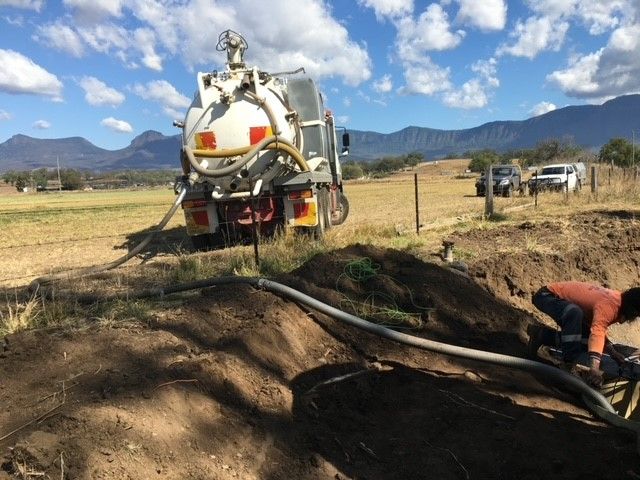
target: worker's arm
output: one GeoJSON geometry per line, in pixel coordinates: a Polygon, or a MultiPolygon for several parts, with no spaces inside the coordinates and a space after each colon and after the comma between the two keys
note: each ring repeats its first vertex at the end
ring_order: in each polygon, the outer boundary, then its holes
{"type": "Polygon", "coordinates": [[[602,372],[600,368],[601,358],[606,342],[606,336],[607,328],[610,322],[606,313],[601,306],[596,305],[593,312],[593,317],[588,344],[589,362],[590,370],[588,380],[591,385],[597,387],[601,386],[602,382],[602,372]]]}

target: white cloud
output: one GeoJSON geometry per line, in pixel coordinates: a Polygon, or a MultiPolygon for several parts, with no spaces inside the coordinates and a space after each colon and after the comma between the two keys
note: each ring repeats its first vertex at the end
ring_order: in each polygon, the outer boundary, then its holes
{"type": "Polygon", "coordinates": [[[399,89],[399,94],[415,94],[432,95],[435,93],[445,91],[451,89],[451,84],[449,79],[450,73],[449,68],[443,68],[432,62],[430,58],[426,58],[421,64],[407,65],[404,72],[406,85],[399,89]]]}
{"type": "Polygon", "coordinates": [[[120,17],[122,14],[122,0],[62,0],[66,7],[72,8],[80,20],[88,22],[96,22],[108,17],[120,17]]]}
{"type": "Polygon", "coordinates": [[[15,51],[0,49],[0,91],[12,94],[28,94],[41,95],[49,97],[55,101],[61,101],[63,85],[54,74],[50,73],[43,68],[36,64],[29,58],[15,51]]]}
{"type": "MultiPolygon", "coordinates": [[[[527,0],[526,2],[530,9],[539,15],[553,18],[557,18],[573,14],[580,0],[527,0]]],[[[599,1],[603,0],[596,0],[599,1]]]]}
{"type": "Polygon", "coordinates": [[[0,7],[6,6],[24,9],[34,10],[40,12],[45,0],[0,0],[0,7]]]}
{"type": "Polygon", "coordinates": [[[507,15],[507,6],[504,0],[458,0],[460,7],[456,20],[464,24],[476,27],[483,31],[497,31],[501,30],[505,27],[507,15]]]}
{"type": "Polygon", "coordinates": [[[488,99],[485,88],[479,79],[471,79],[463,84],[460,89],[453,89],[444,93],[443,98],[444,104],[451,107],[464,109],[481,108],[487,105],[488,99]]]}
{"type": "Polygon", "coordinates": [[[16,17],[4,16],[3,19],[10,25],[11,25],[15,27],[23,27],[24,23],[24,17],[21,15],[17,15],[16,17]]]}
{"type": "Polygon", "coordinates": [[[131,44],[129,32],[123,27],[110,23],[106,23],[87,27],[77,28],[78,33],[85,42],[92,48],[98,52],[106,54],[113,50],[117,51],[122,50],[126,50],[131,44]]]}
{"type": "Polygon", "coordinates": [[[529,112],[533,116],[537,116],[542,115],[551,111],[556,110],[556,105],[550,102],[542,101],[534,106],[529,112]]]}
{"type": "Polygon", "coordinates": [[[45,120],[37,120],[37,121],[33,123],[32,128],[41,130],[45,130],[50,128],[51,127],[51,123],[45,120]]]}
{"type": "Polygon", "coordinates": [[[499,80],[497,77],[497,60],[493,57],[487,60],[479,60],[475,62],[471,65],[471,70],[479,75],[480,79],[484,81],[488,87],[497,88],[500,84],[499,80]]]}
{"type": "Polygon", "coordinates": [[[599,35],[607,31],[620,25],[625,17],[632,18],[634,10],[637,10],[637,1],[635,6],[632,0],[580,0],[577,5],[577,13],[581,19],[589,28],[589,32],[593,35],[599,35]]]}
{"type": "Polygon", "coordinates": [[[91,106],[116,106],[121,104],[125,99],[124,94],[108,86],[103,82],[96,78],[91,76],[85,76],[79,81],[79,85],[85,90],[85,99],[91,106]]]}
{"type": "Polygon", "coordinates": [[[358,3],[363,6],[368,7],[373,9],[378,20],[386,18],[401,17],[412,13],[414,8],[413,4],[413,0],[358,0],[358,3]]]}
{"type": "Polygon", "coordinates": [[[154,32],[147,28],[139,28],[134,33],[134,43],[136,47],[142,54],[142,63],[148,68],[158,71],[162,71],[162,59],[155,51],[156,39],[154,32]]]}
{"type": "Polygon", "coordinates": [[[174,109],[170,107],[163,107],[163,112],[169,117],[175,120],[177,119],[181,119],[185,117],[185,112],[174,109]]]}
{"type": "Polygon", "coordinates": [[[452,49],[459,45],[465,35],[464,31],[451,32],[447,14],[439,4],[432,4],[415,20],[410,17],[405,17],[397,21],[398,36],[396,42],[401,58],[406,61],[414,61],[427,51],[452,49]]]}
{"type": "Polygon", "coordinates": [[[12,115],[8,112],[4,110],[0,109],[0,121],[5,121],[10,120],[12,119],[12,115]]]}
{"type": "Polygon", "coordinates": [[[84,46],[81,38],[72,28],[59,22],[53,24],[37,26],[36,33],[31,37],[42,44],[53,48],[57,50],[66,52],[77,58],[82,57],[84,53],[84,46]]]}
{"type": "Polygon", "coordinates": [[[393,88],[393,84],[390,75],[387,74],[382,77],[373,83],[373,88],[376,92],[381,93],[386,93],[390,92],[393,88]]]}
{"type": "Polygon", "coordinates": [[[555,71],[547,76],[547,80],[556,85],[568,95],[578,97],[598,97],[603,96],[599,93],[600,87],[595,78],[598,71],[603,49],[597,52],[570,60],[569,66],[564,70],[555,71]]]}
{"type": "Polygon", "coordinates": [[[181,110],[189,106],[191,102],[189,98],[179,92],[168,82],[164,80],[157,80],[146,83],[146,85],[138,84],[133,85],[131,89],[135,94],[146,100],[154,101],[162,105],[165,114],[173,118],[178,118],[182,116],[181,110]]]}
{"type": "Polygon", "coordinates": [[[558,87],[567,95],[597,102],[607,98],[640,92],[640,57],[637,52],[640,45],[640,22],[632,25],[621,26],[613,31],[606,46],[597,51],[570,59],[565,69],[557,70],[547,76],[547,80],[558,87]]]}
{"type": "Polygon", "coordinates": [[[510,37],[515,38],[515,42],[511,45],[503,44],[499,47],[496,53],[499,55],[508,54],[515,56],[532,59],[542,51],[547,50],[558,51],[562,45],[566,33],[569,27],[569,23],[561,20],[555,20],[549,17],[530,17],[524,22],[518,21],[513,32],[510,33],[510,37]]]}
{"type": "Polygon", "coordinates": [[[127,122],[122,120],[118,120],[112,117],[104,118],[100,123],[101,125],[115,132],[120,133],[131,133],[133,130],[132,126],[127,122]]]}
{"type": "Polygon", "coordinates": [[[613,51],[628,52],[632,52],[637,49],[640,38],[640,24],[617,28],[611,35],[608,44],[608,48],[613,51]]]}
{"type": "Polygon", "coordinates": [[[314,78],[333,76],[342,77],[345,83],[355,86],[369,79],[371,74],[371,61],[365,48],[349,38],[349,32],[341,23],[331,16],[330,8],[324,0],[298,0],[292,9],[290,0],[272,0],[268,2],[256,2],[252,0],[219,0],[214,9],[208,0],[194,0],[186,4],[164,5],[148,0],[141,0],[130,5],[136,17],[154,30],[158,41],[169,53],[179,55],[189,69],[202,65],[210,69],[212,64],[221,66],[227,59],[214,49],[219,33],[230,27],[244,35],[249,45],[246,60],[249,65],[259,65],[262,69],[273,72],[292,70],[302,66],[314,78]],[[267,18],[278,18],[277,22],[262,21],[267,18]],[[241,12],[252,12],[248,16],[241,12]]]}
{"type": "Polygon", "coordinates": [[[351,99],[349,97],[345,97],[344,96],[342,104],[347,108],[351,107],[352,103],[351,99]]]}

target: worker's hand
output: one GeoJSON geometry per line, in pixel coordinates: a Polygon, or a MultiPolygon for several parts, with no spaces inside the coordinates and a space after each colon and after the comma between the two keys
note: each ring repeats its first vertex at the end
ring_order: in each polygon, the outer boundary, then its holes
{"type": "Polygon", "coordinates": [[[594,388],[600,388],[603,383],[603,372],[598,368],[590,368],[587,374],[585,379],[588,384],[594,388]]]}

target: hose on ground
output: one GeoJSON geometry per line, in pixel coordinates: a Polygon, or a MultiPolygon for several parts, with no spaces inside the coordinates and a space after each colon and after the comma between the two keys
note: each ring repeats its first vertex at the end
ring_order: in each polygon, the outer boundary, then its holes
{"type": "Polygon", "coordinates": [[[82,277],[92,274],[98,273],[118,267],[137,255],[149,244],[156,234],[163,230],[180,206],[188,190],[188,187],[183,187],[177,196],[173,204],[162,219],[150,233],[135,247],[126,254],[119,258],[106,264],[58,273],[39,277],[32,281],[29,288],[33,291],[40,289],[43,286],[59,280],[63,280],[82,277]]]}
{"type": "Polygon", "coordinates": [[[396,342],[433,352],[535,373],[568,387],[581,396],[591,411],[604,420],[617,426],[638,431],[633,422],[626,422],[617,415],[615,410],[601,393],[591,388],[580,379],[560,369],[536,361],[443,343],[399,332],[373,323],[338,309],[285,285],[267,279],[254,277],[218,277],[182,284],[142,291],[132,295],[127,295],[127,298],[143,298],[160,296],[202,288],[231,284],[247,284],[270,291],[305,305],[344,323],[396,342]]]}

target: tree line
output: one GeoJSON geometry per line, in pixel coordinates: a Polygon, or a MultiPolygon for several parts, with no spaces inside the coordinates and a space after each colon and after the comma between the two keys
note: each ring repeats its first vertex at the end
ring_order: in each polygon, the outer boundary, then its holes
{"type": "Polygon", "coordinates": [[[128,170],[98,173],[90,171],[67,168],[55,169],[39,168],[41,169],[19,171],[11,170],[4,173],[1,178],[4,182],[13,186],[20,192],[27,188],[34,190],[47,190],[52,183],[63,190],[78,190],[88,186],[99,188],[107,188],[114,185],[123,187],[141,185],[155,186],[164,185],[174,181],[178,174],[177,170],[128,170]]]}
{"type": "Polygon", "coordinates": [[[354,179],[365,177],[376,178],[381,178],[389,175],[394,172],[413,167],[426,160],[424,156],[421,152],[411,152],[411,153],[399,156],[386,156],[372,162],[358,161],[347,161],[342,164],[342,175],[345,180],[354,179]]]}
{"type": "Polygon", "coordinates": [[[564,162],[569,163],[579,161],[593,161],[625,168],[636,166],[635,149],[633,144],[624,138],[617,137],[610,140],[607,144],[603,145],[597,154],[591,151],[575,145],[571,140],[563,139],[552,139],[540,142],[533,148],[527,149],[510,150],[500,153],[494,150],[486,149],[467,152],[455,158],[471,158],[469,169],[474,172],[484,172],[489,165],[496,164],[511,164],[515,158],[523,169],[531,166],[548,164],[552,162],[564,162]]]}

